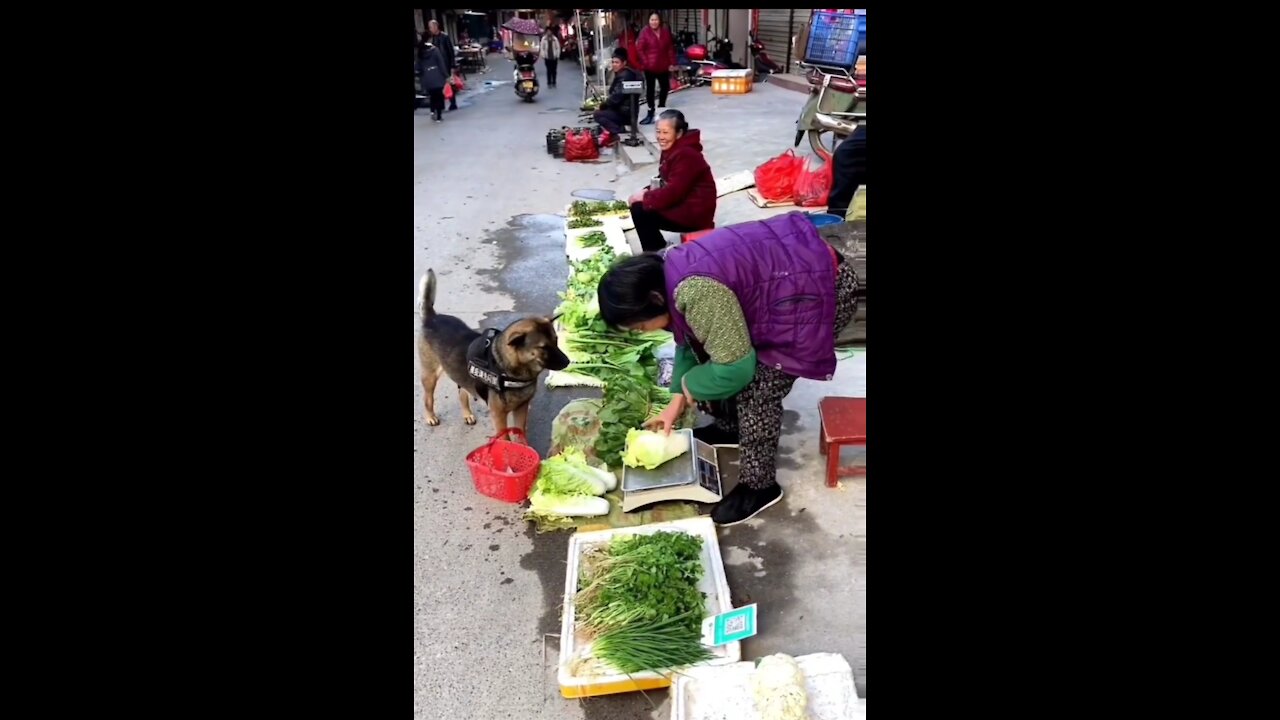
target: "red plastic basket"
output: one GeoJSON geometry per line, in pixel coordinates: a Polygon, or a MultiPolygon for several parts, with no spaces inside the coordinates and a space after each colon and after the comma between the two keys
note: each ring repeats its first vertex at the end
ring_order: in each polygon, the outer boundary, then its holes
{"type": "Polygon", "coordinates": [[[525,433],[517,428],[509,428],[506,432],[493,436],[487,444],[476,449],[467,455],[466,461],[470,469],[476,490],[483,495],[505,502],[518,503],[525,499],[537,476],[541,460],[537,452],[525,443],[525,433]],[[503,439],[506,434],[515,434],[522,440],[521,444],[503,439]]]}

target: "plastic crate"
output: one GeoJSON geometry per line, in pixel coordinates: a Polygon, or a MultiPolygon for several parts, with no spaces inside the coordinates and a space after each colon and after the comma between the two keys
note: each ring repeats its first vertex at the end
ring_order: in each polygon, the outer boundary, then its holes
{"type": "MultiPolygon", "coordinates": [[[[853,66],[858,57],[860,40],[859,27],[859,17],[853,14],[847,14],[818,11],[813,13],[804,62],[840,67],[848,69],[853,66]]],[[[865,20],[860,24],[865,29],[865,20]]]]}
{"type": "Polygon", "coordinates": [[[745,94],[752,91],[753,81],[753,69],[743,69],[741,70],[717,70],[712,75],[712,94],[745,94]]]}

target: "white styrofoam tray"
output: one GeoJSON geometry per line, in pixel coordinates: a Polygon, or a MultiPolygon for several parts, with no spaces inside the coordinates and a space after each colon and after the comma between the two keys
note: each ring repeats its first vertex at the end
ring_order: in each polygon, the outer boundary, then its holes
{"type": "Polygon", "coordinates": [[[613,251],[616,256],[630,253],[630,248],[621,225],[621,218],[601,218],[604,222],[603,226],[591,228],[566,229],[566,255],[570,261],[580,261],[591,257],[600,251],[598,247],[582,247],[578,241],[581,236],[593,231],[605,232],[606,238],[606,243],[613,251]]]}
{"type": "MultiPolygon", "coordinates": [[[[676,680],[671,689],[672,707],[671,720],[761,720],[751,692],[750,679],[755,670],[754,661],[716,667],[695,667],[683,672],[676,680]]],[[[794,658],[805,676],[808,699],[808,719],[813,720],[854,720],[865,717],[865,703],[857,697],[851,667],[841,654],[817,653],[794,658]]]]}
{"type": "MultiPolygon", "coordinates": [[[[572,662],[580,657],[590,657],[590,647],[575,631],[574,600],[577,590],[580,557],[588,547],[607,542],[617,535],[648,534],[659,531],[681,531],[702,538],[702,560],[704,571],[698,588],[706,594],[706,612],[710,615],[720,614],[733,608],[714,524],[708,515],[680,520],[625,528],[575,533],[569,542],[562,620],[558,679],[561,687],[581,688],[640,680],[670,680],[675,673],[642,672],[630,675],[622,674],[577,677],[571,673],[572,662]]],[[[711,649],[716,659],[695,667],[707,667],[737,663],[741,658],[741,647],[738,641],[711,649]]]]}

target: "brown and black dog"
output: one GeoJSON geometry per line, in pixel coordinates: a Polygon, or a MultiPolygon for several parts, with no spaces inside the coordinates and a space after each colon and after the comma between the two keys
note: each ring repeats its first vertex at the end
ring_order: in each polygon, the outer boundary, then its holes
{"type": "Polygon", "coordinates": [[[434,407],[434,392],[440,378],[446,374],[458,387],[464,422],[471,426],[477,422],[470,405],[470,396],[475,395],[487,404],[496,434],[501,434],[509,427],[518,427],[527,434],[527,420],[530,403],[536,393],[538,377],[544,369],[561,370],[569,365],[569,359],[559,348],[552,318],[528,317],[518,320],[501,331],[489,330],[482,334],[470,328],[460,318],[435,313],[436,277],[430,268],[420,282],[418,304],[421,320],[418,351],[427,425],[434,426],[441,424],[434,407]],[[514,414],[514,425],[508,425],[508,414],[514,414]]]}

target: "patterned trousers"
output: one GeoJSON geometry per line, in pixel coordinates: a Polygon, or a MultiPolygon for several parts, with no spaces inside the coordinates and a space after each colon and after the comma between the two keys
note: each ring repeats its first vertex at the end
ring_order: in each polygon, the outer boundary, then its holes
{"type": "MultiPolygon", "coordinates": [[[[740,445],[740,481],[754,489],[763,489],[776,484],[776,463],[783,409],[782,400],[791,390],[797,378],[773,367],[759,364],[752,381],[731,400],[723,403],[715,424],[723,430],[738,432],[740,445]]],[[[857,310],[858,280],[852,267],[843,260],[839,265],[836,280],[836,317],[833,333],[836,338],[854,317],[857,310]]]]}

